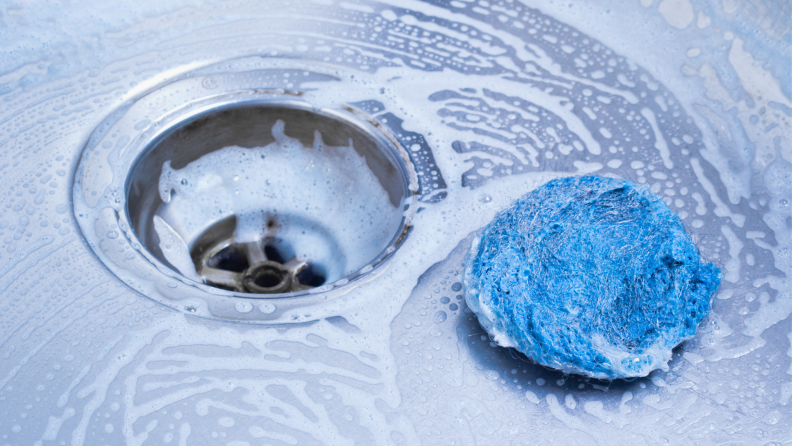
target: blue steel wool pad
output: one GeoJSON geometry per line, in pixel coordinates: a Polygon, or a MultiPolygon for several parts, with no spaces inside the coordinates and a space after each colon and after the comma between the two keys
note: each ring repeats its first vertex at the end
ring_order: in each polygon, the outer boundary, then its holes
{"type": "Polygon", "coordinates": [[[702,264],[697,250],[678,217],[659,197],[627,180],[587,176],[554,180],[523,196],[485,227],[468,254],[465,271],[466,303],[477,315],[480,322],[499,345],[515,348],[541,364],[568,373],[575,373],[602,379],[610,379],[645,376],[656,368],[667,369],[675,346],[694,335],[696,328],[710,310],[710,301],[720,282],[720,270],[711,263],[702,264]]]}

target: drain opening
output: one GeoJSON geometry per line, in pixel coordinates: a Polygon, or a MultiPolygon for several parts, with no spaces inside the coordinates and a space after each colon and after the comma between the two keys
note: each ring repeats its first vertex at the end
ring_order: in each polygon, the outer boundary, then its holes
{"type": "Polygon", "coordinates": [[[181,275],[209,286],[245,294],[279,294],[299,292],[355,276],[362,268],[377,262],[402,241],[407,230],[403,213],[411,194],[407,169],[393,143],[369,124],[339,112],[315,111],[302,104],[261,103],[226,106],[196,115],[162,132],[137,160],[127,181],[127,212],[136,234],[151,254],[181,275]]]}
{"type": "MultiPolygon", "coordinates": [[[[256,240],[241,244],[235,243],[230,239],[216,241],[199,239],[191,254],[197,274],[206,283],[219,288],[245,293],[272,294],[300,291],[323,285],[326,279],[321,269],[308,261],[302,260],[288,249],[286,242],[270,238],[262,241],[256,240]]],[[[213,235],[217,231],[209,231],[213,235]]]]}
{"type": "Polygon", "coordinates": [[[274,262],[270,262],[257,267],[246,275],[244,279],[244,285],[247,290],[251,292],[264,294],[281,293],[288,291],[297,290],[292,288],[293,277],[288,270],[281,265],[274,262]]]}
{"type": "Polygon", "coordinates": [[[245,280],[252,281],[256,287],[271,289],[288,286],[290,279],[289,272],[286,270],[273,265],[266,265],[259,268],[245,280]]]}
{"type": "Polygon", "coordinates": [[[217,269],[240,273],[248,269],[250,265],[245,255],[237,244],[225,248],[210,258],[206,263],[207,266],[217,269]]]}

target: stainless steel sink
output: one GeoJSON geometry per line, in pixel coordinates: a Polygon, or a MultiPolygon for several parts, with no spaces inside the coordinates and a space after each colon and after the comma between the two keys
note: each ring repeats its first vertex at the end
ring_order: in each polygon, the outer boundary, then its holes
{"type": "Polygon", "coordinates": [[[792,65],[789,2],[662,0],[591,2],[487,1],[416,2],[256,1],[200,2],[178,1],[111,4],[91,1],[55,6],[36,1],[0,6],[0,365],[0,444],[225,444],[370,444],[767,445],[792,443],[792,295],[790,284],[792,65]],[[497,347],[464,304],[460,273],[473,235],[513,200],[552,178],[590,173],[627,178],[651,188],[679,214],[704,257],[724,270],[712,312],[692,339],[677,347],[669,368],[635,380],[600,381],[544,369],[514,350],[497,347]]]}

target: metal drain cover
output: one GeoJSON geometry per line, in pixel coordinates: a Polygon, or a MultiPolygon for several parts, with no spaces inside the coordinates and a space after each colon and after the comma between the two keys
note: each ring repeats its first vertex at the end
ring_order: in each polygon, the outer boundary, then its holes
{"type": "Polygon", "coordinates": [[[327,281],[323,272],[316,266],[305,260],[301,260],[292,255],[288,260],[284,260],[284,255],[277,247],[274,240],[253,240],[245,243],[222,242],[205,251],[201,249],[195,261],[198,276],[211,285],[239,292],[263,294],[278,294],[305,290],[322,285],[327,281]]]}

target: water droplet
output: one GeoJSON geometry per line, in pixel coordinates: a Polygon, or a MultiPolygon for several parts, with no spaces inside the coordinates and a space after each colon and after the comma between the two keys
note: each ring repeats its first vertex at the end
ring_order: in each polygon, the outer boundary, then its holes
{"type": "Polygon", "coordinates": [[[444,322],[447,318],[447,316],[446,312],[441,310],[442,311],[437,311],[433,316],[433,322],[437,324],[444,322]]]}
{"type": "Polygon", "coordinates": [[[250,312],[253,308],[252,304],[248,302],[238,302],[235,304],[235,308],[238,312],[242,313],[246,313],[250,312]]]}

